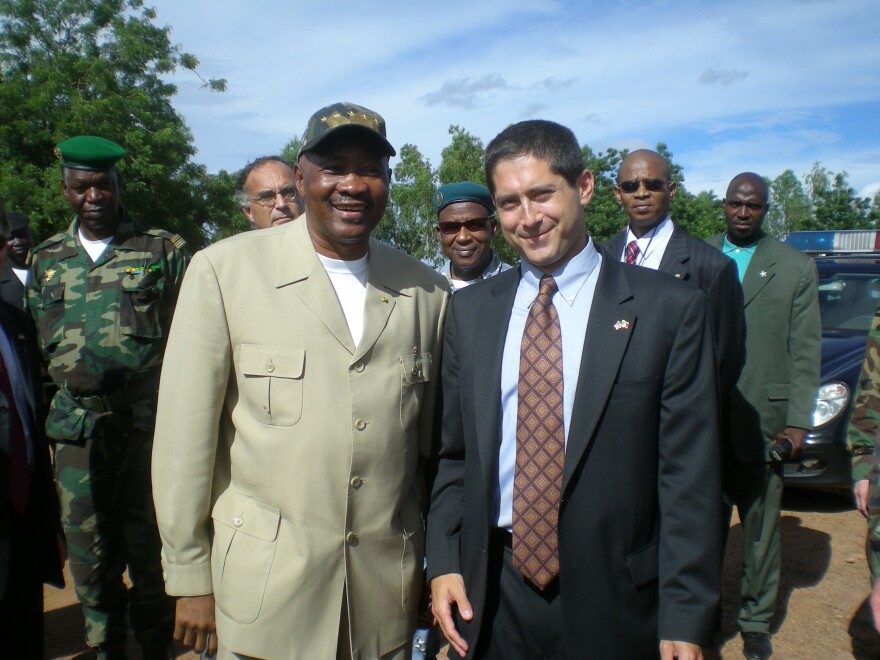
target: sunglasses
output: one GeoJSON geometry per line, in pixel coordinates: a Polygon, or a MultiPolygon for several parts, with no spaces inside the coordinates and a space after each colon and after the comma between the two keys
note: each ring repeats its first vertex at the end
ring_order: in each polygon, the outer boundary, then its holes
{"type": "Polygon", "coordinates": [[[487,231],[488,227],[488,222],[492,219],[491,215],[486,217],[469,219],[463,222],[445,222],[436,226],[437,230],[446,235],[457,235],[464,226],[470,233],[479,233],[487,231]]]}
{"type": "Polygon", "coordinates": [[[643,183],[647,191],[654,192],[658,192],[663,191],[669,182],[661,179],[649,178],[636,180],[626,180],[618,182],[618,186],[624,193],[635,193],[643,183]]]}

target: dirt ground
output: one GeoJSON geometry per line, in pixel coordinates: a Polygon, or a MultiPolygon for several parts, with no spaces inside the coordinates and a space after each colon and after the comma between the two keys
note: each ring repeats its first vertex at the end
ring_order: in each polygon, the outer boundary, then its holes
{"type": "MultiPolygon", "coordinates": [[[[848,500],[839,495],[821,492],[791,490],[786,492],[783,503],[784,510],[781,523],[783,572],[777,611],[773,627],[774,659],[832,660],[850,658],[866,660],[880,657],[876,653],[877,636],[873,629],[866,599],[869,587],[867,562],[864,555],[865,521],[851,506],[848,500]]],[[[46,658],[89,659],[83,639],[83,620],[69,585],[64,591],[46,587],[46,658]]],[[[722,629],[717,639],[717,648],[706,653],[709,660],[742,658],[742,647],[736,626],[738,568],[741,558],[741,532],[738,520],[733,520],[725,561],[722,629]]],[[[196,656],[181,649],[177,654],[180,659],[193,660],[196,656]]],[[[136,646],[131,645],[131,658],[138,658],[136,646]]]]}

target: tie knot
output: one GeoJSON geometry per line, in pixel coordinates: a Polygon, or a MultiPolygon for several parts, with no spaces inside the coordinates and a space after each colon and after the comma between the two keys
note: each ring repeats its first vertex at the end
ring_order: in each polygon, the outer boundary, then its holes
{"type": "Polygon", "coordinates": [[[543,275],[539,283],[539,295],[551,298],[557,289],[557,285],[553,277],[549,275],[543,275]]]}
{"type": "Polygon", "coordinates": [[[627,244],[626,249],[626,262],[629,264],[635,264],[636,258],[639,252],[638,244],[636,240],[632,240],[627,244]]]}

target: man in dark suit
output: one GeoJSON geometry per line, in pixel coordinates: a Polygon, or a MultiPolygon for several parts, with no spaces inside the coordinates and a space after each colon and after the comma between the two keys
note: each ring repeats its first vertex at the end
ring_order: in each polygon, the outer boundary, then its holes
{"type": "Polygon", "coordinates": [[[25,214],[9,212],[7,216],[9,232],[5,249],[6,258],[5,263],[0,270],[0,300],[21,309],[24,305],[24,288],[27,281],[28,271],[26,261],[29,251],[33,246],[33,239],[29,225],[29,219],[25,214]]]}
{"type": "MultiPolygon", "coordinates": [[[[620,164],[614,192],[628,219],[628,227],[601,246],[609,258],[634,264],[667,273],[704,291],[709,303],[708,311],[713,333],[717,368],[721,393],[727,393],[735,384],[742,367],[744,340],[743,296],[734,262],[675,224],[669,214],[670,204],[676,193],[676,182],[672,181],[668,162],[656,152],[641,148],[629,154],[620,164]]],[[[723,420],[728,411],[722,410],[723,420]]]]}
{"type": "MultiPolygon", "coordinates": [[[[40,359],[32,326],[19,308],[0,302],[0,636],[2,649],[6,657],[42,659],[43,655],[43,582],[62,586],[60,544],[61,532],[59,508],[51,476],[48,445],[42,430],[42,405],[39,370],[40,359]]],[[[5,243],[9,230],[5,214],[0,206],[0,242],[5,243]]],[[[0,267],[5,254],[0,249],[0,267]]]]}
{"type": "Polygon", "coordinates": [[[771,656],[770,620],[774,613],[780,574],[779,522],[782,491],[782,463],[772,461],[770,452],[776,442],[789,440],[793,455],[799,451],[811,426],[820,373],[821,329],[815,264],[811,258],[763,233],[762,224],[768,208],[768,188],[762,177],[753,173],[741,173],[730,182],[723,205],[728,231],[708,239],[708,243],[735,260],[744,293],[746,328],[746,361],[732,396],[731,413],[732,456],[724,456],[725,486],[737,507],[743,530],[743,576],[741,584],[741,607],[738,618],[744,645],[744,655],[751,660],[764,660],[771,656]]]}
{"type": "Polygon", "coordinates": [[[485,167],[504,237],[522,258],[520,266],[455,294],[444,333],[442,376],[444,409],[441,447],[428,522],[427,561],[435,615],[457,654],[481,658],[702,658],[701,644],[709,643],[720,587],[720,534],[706,533],[720,528],[720,468],[713,350],[704,295],[693,287],[601,257],[584,231],[583,209],[593,194],[593,177],[583,166],[577,141],[571,130],[547,121],[526,121],[507,128],[487,146],[485,167]]]}

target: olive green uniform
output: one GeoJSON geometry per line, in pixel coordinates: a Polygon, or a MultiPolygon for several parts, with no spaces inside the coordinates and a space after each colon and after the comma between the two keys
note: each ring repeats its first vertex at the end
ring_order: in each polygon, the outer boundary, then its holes
{"type": "Polygon", "coordinates": [[[870,479],[868,507],[869,517],[867,545],[867,555],[873,580],[880,577],[880,493],[878,457],[880,453],[876,446],[880,424],[880,310],[878,310],[871,327],[868,338],[863,365],[854,401],[854,406],[847,433],[848,446],[853,455],[852,476],[853,482],[870,479]]]}
{"type": "Polygon", "coordinates": [[[88,645],[110,650],[108,658],[121,652],[126,634],[125,613],[127,596],[121,575],[127,566],[131,583],[130,621],[146,657],[167,657],[173,623],[173,602],[165,595],[160,563],[160,547],[150,485],[150,462],[159,374],[168,330],[188,258],[182,238],[166,231],[140,226],[122,211],[120,225],[104,252],[93,262],[77,238],[79,220],[75,218],[67,230],[38,245],[32,252],[26,304],[38,328],[40,347],[57,388],[46,422],[47,435],[56,441],[56,471],[71,572],[85,616],[88,645]]]}

